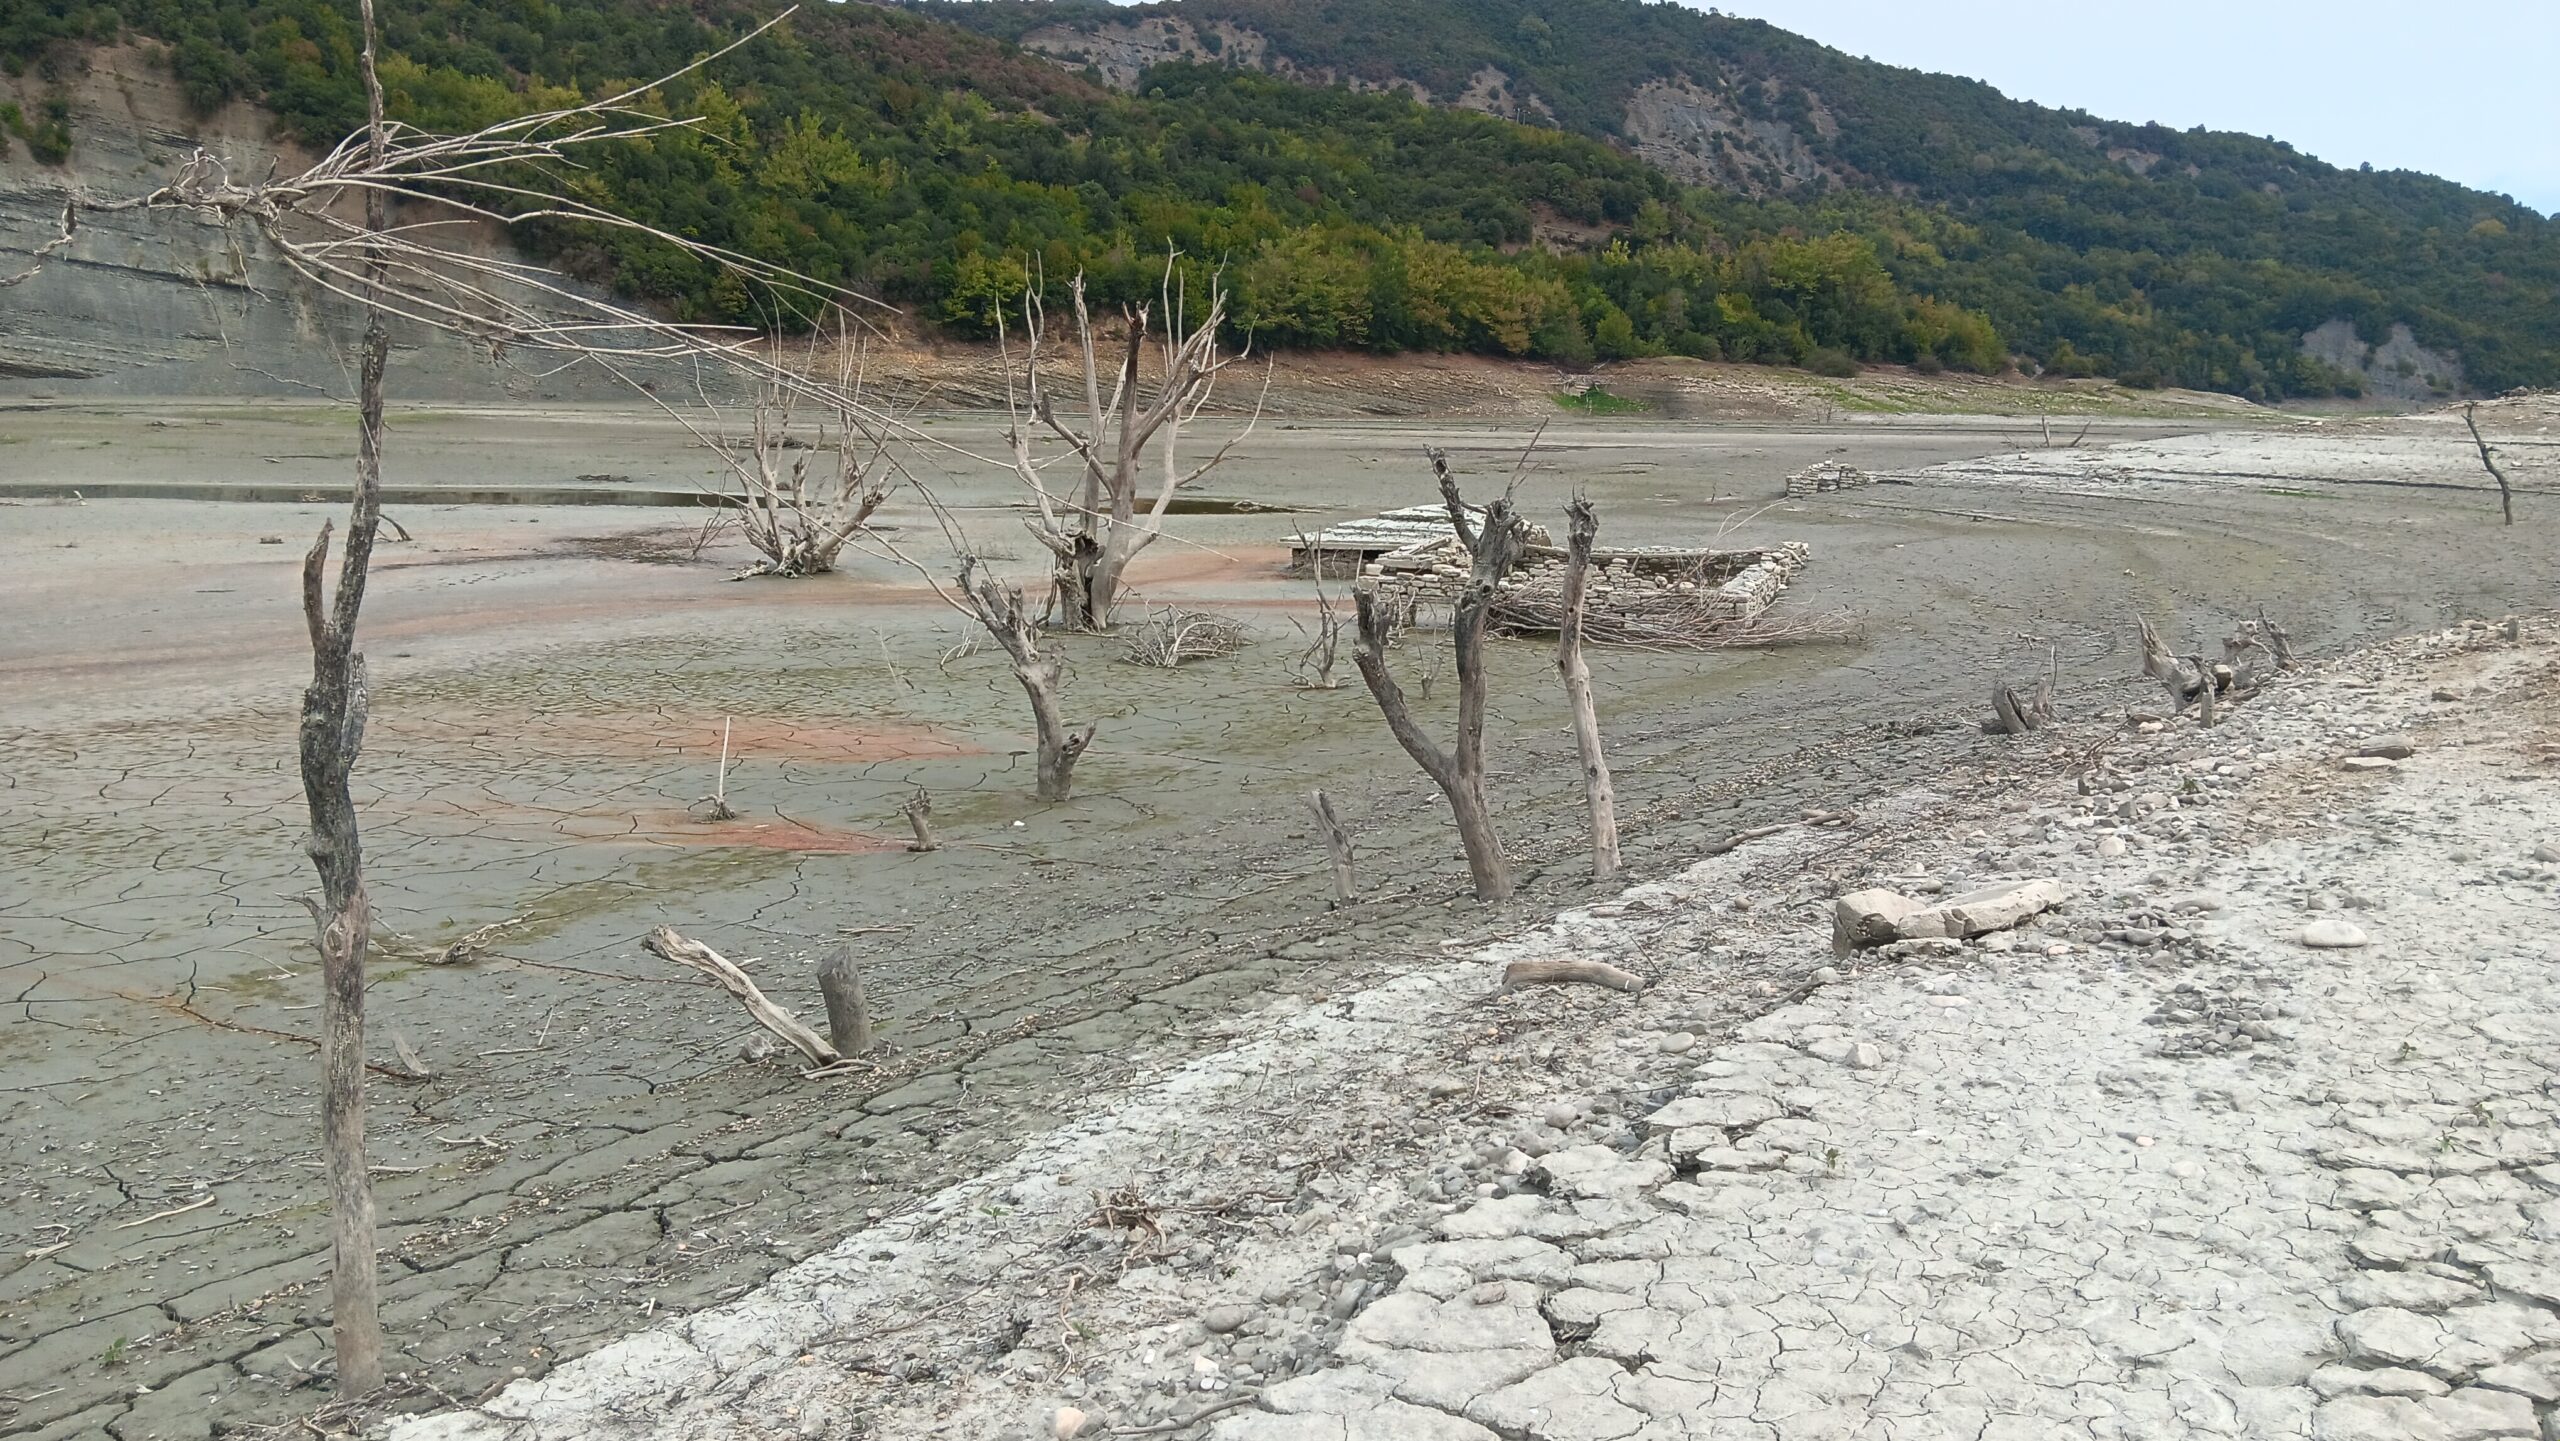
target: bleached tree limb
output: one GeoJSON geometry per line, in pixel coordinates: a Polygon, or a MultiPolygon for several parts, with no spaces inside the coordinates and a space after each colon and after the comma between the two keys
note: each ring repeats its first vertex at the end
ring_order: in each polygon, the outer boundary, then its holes
{"type": "Polygon", "coordinates": [[[662,926],[653,929],[642,945],[652,954],[703,973],[740,1000],[752,1020],[819,1066],[830,1064],[844,1058],[828,1040],[822,1038],[790,1012],[771,1001],[736,964],[702,944],[662,926]]]}
{"type": "Polygon", "coordinates": [[[1582,770],[1592,834],[1594,882],[1607,883],[1621,870],[1613,783],[1596,716],[1591,674],[1582,650],[1590,568],[1598,526],[1597,514],[1586,498],[1577,497],[1568,504],[1568,556],[1563,588],[1564,623],[1559,629],[1557,663],[1572,715],[1572,724],[1582,770]]]}

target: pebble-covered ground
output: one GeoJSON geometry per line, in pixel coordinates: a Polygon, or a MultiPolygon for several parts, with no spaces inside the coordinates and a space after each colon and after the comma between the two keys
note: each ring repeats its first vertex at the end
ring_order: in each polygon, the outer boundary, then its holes
{"type": "Polygon", "coordinates": [[[2560,646],[2548,628],[2457,627],[2289,674],[2213,727],[2093,716],[2018,742],[1954,784],[1875,798],[1849,828],[1790,830],[1367,991],[1265,1013],[1230,1046],[1031,1146],[1016,1162],[866,1231],[740,1302],[630,1339],[465,1409],[405,1424],[397,1441],[593,1437],[1209,1435],[1227,1441],[1932,1437],[2538,1437],[2560,1398],[2560,1106],[2549,1094],[2560,1024],[2560,646]],[[2010,931],[1831,953],[1834,895],[1883,885],[1921,902],[2030,878],[2059,881],[2066,903],[2010,931]],[[1499,992],[1504,962],[1602,958],[1650,980],[1635,997],[1580,987],[1499,992]]]}

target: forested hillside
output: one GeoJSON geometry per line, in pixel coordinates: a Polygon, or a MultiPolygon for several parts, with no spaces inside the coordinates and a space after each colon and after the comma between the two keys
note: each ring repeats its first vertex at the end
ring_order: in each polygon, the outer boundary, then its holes
{"type": "MultiPolygon", "coordinates": [[[[1986,140],[2022,110],[1979,85],[1864,66],[1762,25],[1739,29],[1791,64],[1831,66],[1798,89],[1741,86],[1826,137],[1813,184],[1690,184],[1609,128],[1610,106],[1642,88],[1660,57],[1576,68],[1573,56],[1737,25],[1629,0],[1573,0],[1540,37],[1523,7],[1504,33],[1554,67],[1518,70],[1557,122],[1534,124],[1200,63],[1157,64],[1130,95],[992,37],[903,11],[823,3],[656,102],[707,119],[703,132],[631,144],[583,180],[594,197],[668,228],[871,289],[963,334],[983,334],[1030,276],[1056,287],[1081,267],[1107,300],[1153,292],[1169,246],[1196,270],[1224,267],[1239,325],[1265,344],[1486,351],[1574,362],[1663,353],[1844,368],[1860,360],[1995,370],[2015,351],[2053,369],[2278,397],[2354,389],[2359,381],[2302,353],[2303,332],[2342,316],[2376,341],[2397,321],[2462,359],[2474,384],[2549,383],[2560,375],[2553,229],[2534,214],[2422,177],[2346,176],[2257,141],[2174,135],[2145,175],[2079,139],[2070,116],[1995,148],[1986,140]]],[[[20,164],[61,162],[81,141],[51,98],[102,42],[149,40],[201,109],[254,99],[307,142],[327,144],[359,121],[352,0],[0,0],[0,139],[20,164]]],[[[751,0],[380,0],[395,112],[420,126],[458,128],[538,106],[558,88],[594,90],[671,71],[775,11],[751,0]]],[[[1485,39],[1509,12],[1491,0],[1188,0],[1271,27],[1330,74],[1354,79],[1364,10],[1384,64],[1412,63],[1433,93],[1513,52],[1485,39]]],[[[576,273],[699,318],[756,319],[756,298],[643,240],[557,232],[543,242],[576,273]]],[[[965,19],[1016,35],[1061,19],[1054,7],[967,8],[965,19]]]]}
{"type": "Polygon", "coordinates": [[[2427,345],[2458,354],[2474,387],[2560,382],[2560,226],[2530,209],[2426,175],[2342,170],[2260,137],[2127,124],[2007,99],[1982,82],[1864,62],[1759,21],[1634,0],[1197,0],[1124,8],[1083,0],[962,0],[918,9],[1033,45],[1071,64],[1118,38],[1123,55],[1144,51],[1151,21],[1225,60],[1365,86],[1399,86],[1613,141],[1720,192],[1791,197],[1807,229],[1846,227],[1874,237],[1897,277],[1989,314],[2012,344],[2050,364],[2236,390],[2300,388],[2285,362],[2307,330],[2342,317],[2375,342],[2400,321],[2427,345]],[[1950,222],[1902,243],[1909,210],[1895,199],[1939,207],[1950,222]]]}

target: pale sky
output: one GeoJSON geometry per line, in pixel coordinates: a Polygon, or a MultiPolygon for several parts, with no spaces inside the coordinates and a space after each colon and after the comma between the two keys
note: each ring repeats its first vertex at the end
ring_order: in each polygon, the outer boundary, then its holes
{"type": "Polygon", "coordinates": [[[2082,0],[1701,0],[1695,6],[1759,18],[1846,52],[1897,65],[1982,78],[2009,96],[2113,119],[2271,135],[2334,165],[2414,169],[2507,195],[2546,214],[2560,211],[2560,0],[2167,0],[2101,5],[2082,0]]]}

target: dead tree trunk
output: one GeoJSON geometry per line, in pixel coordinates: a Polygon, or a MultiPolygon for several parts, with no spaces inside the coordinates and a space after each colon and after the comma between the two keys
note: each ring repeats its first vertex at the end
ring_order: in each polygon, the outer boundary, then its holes
{"type": "MultiPolygon", "coordinates": [[[[303,566],[302,601],[313,653],[313,678],[304,695],[298,738],[299,764],[310,825],[307,848],[321,884],[321,898],[313,904],[322,969],[322,1140],[331,1201],[331,1331],[340,1396],[369,1394],[383,1383],[382,1348],[378,1314],[374,1212],[367,1159],[365,1107],[365,964],[372,922],[349,778],[362,746],[369,702],[365,662],[354,642],[379,523],[388,335],[378,303],[379,261],[367,268],[367,316],[359,367],[360,431],[356,483],[335,591],[323,604],[331,526],[325,523],[303,566]]],[[[362,63],[369,101],[368,152],[380,164],[386,141],[382,93],[375,68],[373,0],[361,0],[362,63]]],[[[367,193],[364,224],[368,235],[380,235],[388,222],[380,192],[367,193]]]]}
{"type": "Polygon", "coordinates": [[[1596,513],[1587,500],[1577,497],[1567,507],[1569,521],[1567,566],[1563,586],[1563,616],[1559,631],[1557,663],[1572,712],[1572,722],[1581,764],[1592,831],[1594,882],[1605,883],[1615,878],[1621,867],[1613,784],[1596,716],[1591,676],[1581,648],[1588,597],[1588,577],[1598,526],[1596,513]]]}
{"type": "Polygon", "coordinates": [[[1339,818],[1325,792],[1319,789],[1311,792],[1310,803],[1327,848],[1330,863],[1334,904],[1338,907],[1356,899],[1357,891],[1353,865],[1354,853],[1348,831],[1339,818]]]}
{"type": "Polygon", "coordinates": [[[2035,729],[2035,723],[2031,718],[2031,708],[2021,703],[2012,689],[2005,683],[1996,683],[1991,696],[1995,725],[2000,732],[2010,735],[2024,735],[2035,729]]]}
{"type": "Polygon", "coordinates": [[[1108,630],[1125,591],[1130,563],[1159,537],[1174,496],[1222,463],[1242,434],[1186,472],[1177,456],[1183,432],[1210,400],[1219,374],[1242,356],[1221,351],[1228,296],[1221,283],[1212,282],[1206,316],[1190,313],[1177,256],[1168,255],[1159,304],[1127,309],[1119,359],[1107,373],[1081,273],[1070,285],[1082,382],[1082,429],[1059,415],[1041,375],[1039,357],[1047,332],[1039,281],[1027,273],[1022,313],[1025,347],[1018,384],[1013,373],[1009,330],[999,330],[1007,364],[1010,457],[1017,478],[1031,492],[1040,512],[1032,531],[1052,554],[1050,621],[1064,630],[1108,630]],[[1075,455],[1081,483],[1064,496],[1052,493],[1034,456],[1033,421],[1075,455]],[[1144,389],[1142,360],[1152,335],[1160,349],[1160,372],[1152,395],[1144,389]],[[1151,449],[1163,468],[1151,501],[1140,495],[1151,449]]]}
{"type": "Polygon", "coordinates": [[[997,581],[973,555],[964,559],[958,585],[970,609],[1010,658],[1013,672],[1029,698],[1034,713],[1037,753],[1037,795],[1043,802],[1061,802],[1069,798],[1074,768],[1098,730],[1098,723],[1088,725],[1081,733],[1071,732],[1061,714],[1060,696],[1063,674],[1056,656],[1044,654],[1020,588],[997,581]]]}
{"type": "Polygon", "coordinates": [[[939,844],[930,822],[931,806],[929,793],[920,789],[901,809],[901,814],[909,821],[915,838],[906,848],[913,853],[929,853],[939,850],[939,844]]]}
{"type": "Polygon", "coordinates": [[[2512,525],[2513,517],[2511,487],[2507,476],[2494,460],[2492,452],[2481,435],[2476,423],[2476,403],[2468,403],[2464,410],[2465,420],[2482,462],[2497,484],[2501,497],[2503,524],[2512,525]]]}
{"type": "MultiPolygon", "coordinates": [[[[2196,688],[2187,682],[2180,659],[2170,652],[2156,630],[2146,618],[2137,613],[2136,619],[2143,655],[2142,672],[2162,684],[2172,699],[2174,710],[2182,710],[2194,697],[2196,688]]],[[[2204,671],[2201,684],[2209,688],[2213,682],[2210,669],[2204,671]]]]}
{"type": "Polygon", "coordinates": [[[841,1057],[849,1059],[865,1054],[871,1047],[871,1019],[867,1003],[867,996],[849,944],[839,943],[820,961],[817,976],[828,1017],[829,1041],[841,1057]]]}
{"type": "Polygon", "coordinates": [[[1488,901],[1506,900],[1515,888],[1509,864],[1493,826],[1484,786],[1482,744],[1488,697],[1483,648],[1495,589],[1517,559],[1525,529],[1505,496],[1486,506],[1480,527],[1471,519],[1440,451],[1428,453],[1455,529],[1472,557],[1472,572],[1454,604],[1452,632],[1459,687],[1458,728],[1453,751],[1445,752],[1423,733],[1390,670],[1387,655],[1392,619],[1381,612],[1374,590],[1362,589],[1354,597],[1359,641],[1354,658],[1394,737],[1446,795],[1461,836],[1477,898],[1488,901]]]}

